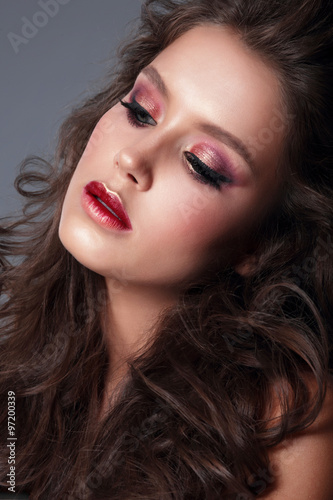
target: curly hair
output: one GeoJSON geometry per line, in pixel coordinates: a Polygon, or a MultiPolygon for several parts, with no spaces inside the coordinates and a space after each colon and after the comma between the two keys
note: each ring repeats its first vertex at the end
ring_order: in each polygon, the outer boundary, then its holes
{"type": "Polygon", "coordinates": [[[73,111],[60,128],[58,147],[52,163],[33,156],[23,161],[15,188],[27,199],[22,217],[4,219],[0,228],[1,297],[0,386],[1,401],[0,419],[2,432],[0,462],[1,486],[8,487],[7,408],[8,388],[15,393],[17,414],[22,418],[16,423],[16,487],[29,493],[31,499],[174,499],[251,499],[274,485],[274,474],[265,486],[258,479],[258,470],[270,470],[267,451],[293,432],[303,430],[313,422],[321,409],[329,376],[333,317],[332,170],[332,46],[333,6],[331,0],[171,0],[145,0],[137,29],[119,50],[119,62],[106,79],[105,87],[73,111]],[[193,27],[205,24],[231,27],[247,46],[277,72],[283,91],[284,105],[289,117],[285,124],[282,162],[287,172],[283,198],[277,209],[263,220],[255,233],[257,261],[249,274],[243,277],[230,269],[187,287],[176,306],[164,311],[147,343],[130,361],[130,370],[103,421],[99,422],[108,359],[102,319],[108,298],[103,278],[78,263],[60,244],[58,230],[62,204],[73,173],[92,132],[102,115],[130,90],[138,74],[168,45],[193,27]],[[275,399],[282,411],[280,418],[271,418],[275,399]],[[309,378],[316,380],[316,395],[310,393],[309,378]]]}

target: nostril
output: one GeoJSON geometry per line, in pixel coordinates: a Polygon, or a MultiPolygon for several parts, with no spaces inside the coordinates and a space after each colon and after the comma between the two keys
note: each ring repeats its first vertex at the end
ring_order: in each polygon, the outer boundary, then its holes
{"type": "Polygon", "coordinates": [[[135,177],[131,174],[128,174],[128,175],[137,185],[138,182],[135,177]]]}

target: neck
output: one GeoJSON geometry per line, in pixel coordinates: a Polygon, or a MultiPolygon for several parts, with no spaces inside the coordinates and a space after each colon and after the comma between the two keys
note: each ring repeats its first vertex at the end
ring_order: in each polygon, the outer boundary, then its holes
{"type": "Polygon", "coordinates": [[[105,329],[109,354],[110,365],[111,373],[119,372],[126,373],[126,360],[131,358],[145,343],[153,332],[152,331],[154,325],[163,311],[177,302],[179,293],[173,289],[169,289],[156,287],[142,286],[128,284],[117,290],[106,281],[109,298],[109,306],[106,319],[105,329]]]}

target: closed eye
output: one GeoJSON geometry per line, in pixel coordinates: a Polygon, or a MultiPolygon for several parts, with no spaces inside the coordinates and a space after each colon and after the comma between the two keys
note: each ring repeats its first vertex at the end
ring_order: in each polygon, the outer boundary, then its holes
{"type": "Polygon", "coordinates": [[[217,172],[209,167],[198,158],[197,156],[190,152],[185,152],[184,154],[187,161],[190,165],[190,173],[195,176],[196,179],[205,184],[211,185],[217,189],[223,184],[231,183],[232,181],[224,175],[217,172]]]}
{"type": "MultiPolygon", "coordinates": [[[[197,156],[190,152],[186,151],[184,155],[190,167],[189,171],[191,175],[193,175],[195,179],[204,184],[210,185],[219,190],[220,185],[233,182],[228,178],[212,169],[198,158],[197,156]]],[[[126,108],[128,121],[133,126],[139,128],[145,127],[148,125],[154,126],[158,124],[149,113],[133,98],[131,102],[127,102],[120,99],[121,105],[126,108]]]]}
{"type": "Polygon", "coordinates": [[[129,122],[132,126],[139,127],[143,127],[147,125],[156,125],[157,123],[147,111],[133,98],[132,102],[127,102],[120,100],[121,105],[127,109],[127,117],[129,122]]]}

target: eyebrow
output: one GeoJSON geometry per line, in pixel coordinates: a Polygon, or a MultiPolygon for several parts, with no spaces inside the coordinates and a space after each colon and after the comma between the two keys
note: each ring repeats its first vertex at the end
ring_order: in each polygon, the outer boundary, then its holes
{"type": "MultiPolygon", "coordinates": [[[[250,167],[253,172],[254,170],[254,163],[249,151],[243,142],[236,136],[219,126],[213,124],[198,122],[195,125],[204,132],[230,147],[243,158],[250,167]]],[[[150,64],[141,71],[151,82],[165,98],[169,98],[169,92],[161,76],[155,67],[150,64]]]]}
{"type": "Polygon", "coordinates": [[[252,158],[248,150],[245,145],[240,139],[224,129],[218,126],[212,124],[206,123],[198,123],[198,127],[205,132],[230,147],[243,158],[250,167],[253,172],[255,167],[252,158]]]}
{"type": "Polygon", "coordinates": [[[151,65],[149,65],[142,70],[142,72],[153,84],[160,92],[164,97],[168,98],[169,95],[168,90],[161,76],[155,67],[151,65]]]}

